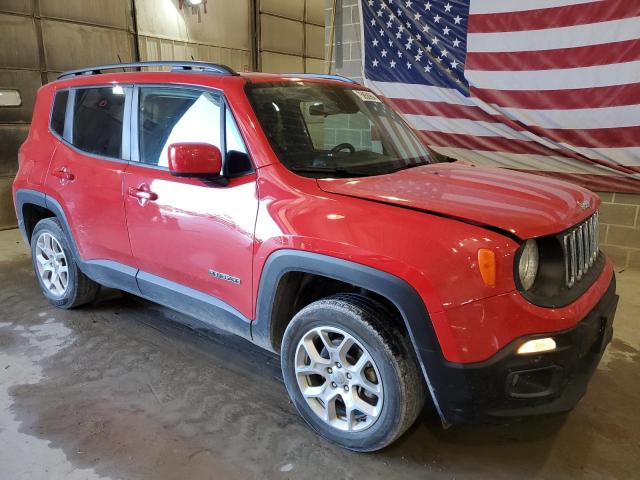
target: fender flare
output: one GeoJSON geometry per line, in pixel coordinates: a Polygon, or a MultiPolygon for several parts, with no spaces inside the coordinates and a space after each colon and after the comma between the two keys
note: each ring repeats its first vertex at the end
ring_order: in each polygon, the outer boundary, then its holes
{"type": "Polygon", "coordinates": [[[272,340],[273,331],[272,312],[278,286],[284,275],[289,272],[301,272],[319,275],[351,284],[374,292],[384,297],[396,306],[401,315],[407,330],[422,373],[436,408],[442,419],[446,421],[443,411],[438,402],[438,388],[445,382],[443,365],[444,359],[426,307],[420,296],[410,284],[396,276],[364,265],[330,256],[296,250],[284,249],[272,253],[265,262],[260,280],[257,299],[256,317],[251,327],[252,341],[258,345],[271,351],[275,351],[272,340]]]}

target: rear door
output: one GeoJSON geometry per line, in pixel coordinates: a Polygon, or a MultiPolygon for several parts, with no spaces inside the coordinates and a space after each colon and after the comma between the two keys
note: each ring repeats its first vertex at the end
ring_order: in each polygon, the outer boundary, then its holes
{"type": "Polygon", "coordinates": [[[250,318],[252,314],[252,263],[255,221],[258,205],[255,174],[233,117],[222,96],[215,91],[186,87],[162,86],[136,86],[132,111],[132,161],[125,175],[124,187],[127,222],[133,253],[139,266],[138,283],[143,294],[159,301],[177,291],[193,296],[201,292],[220,300],[250,318]],[[196,142],[213,144],[221,149],[225,171],[230,174],[229,183],[224,186],[204,179],[176,177],[169,173],[167,151],[169,144],[178,142],[196,142]]]}
{"type": "Polygon", "coordinates": [[[123,178],[129,152],[128,137],[128,121],[132,89],[121,84],[95,87],[69,89],[67,108],[61,135],[55,131],[61,129],[59,124],[53,132],[60,141],[53,155],[46,180],[47,193],[62,206],[83,260],[110,260],[130,266],[135,266],[130,247],[126,225],[123,200],[123,178]]]}

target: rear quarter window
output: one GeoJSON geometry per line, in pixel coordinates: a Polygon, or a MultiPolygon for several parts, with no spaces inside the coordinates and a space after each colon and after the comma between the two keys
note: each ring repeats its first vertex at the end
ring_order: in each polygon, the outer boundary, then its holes
{"type": "Polygon", "coordinates": [[[50,124],[51,130],[61,136],[63,136],[66,113],[67,103],[69,92],[67,91],[60,91],[55,94],[52,108],[50,124]]]}
{"type": "Polygon", "coordinates": [[[112,158],[121,158],[122,139],[125,98],[125,89],[119,86],[110,87],[90,88],[76,90],[73,114],[72,144],[85,152],[112,158]]]}

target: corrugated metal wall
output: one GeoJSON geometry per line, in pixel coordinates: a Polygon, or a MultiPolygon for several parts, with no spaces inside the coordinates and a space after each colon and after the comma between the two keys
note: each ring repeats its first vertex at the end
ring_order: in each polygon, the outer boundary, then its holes
{"type": "Polygon", "coordinates": [[[17,89],[20,93],[22,105],[18,107],[0,107],[0,228],[16,225],[11,194],[11,183],[17,169],[17,150],[26,137],[31,117],[36,90],[44,83],[55,78],[58,72],[83,65],[131,60],[134,56],[134,40],[130,0],[1,0],[0,6],[0,88],[17,89]]]}
{"type": "Polygon", "coordinates": [[[189,6],[180,7],[179,0],[0,0],[0,89],[18,89],[22,99],[22,105],[15,107],[0,107],[0,228],[15,226],[15,218],[11,193],[11,183],[17,169],[17,151],[27,134],[37,87],[56,78],[59,72],[88,65],[143,60],[190,59],[223,63],[241,71],[257,68],[270,72],[322,72],[324,68],[324,0],[208,0],[206,15],[202,6],[198,17],[189,6]]]}
{"type": "Polygon", "coordinates": [[[304,72],[323,73],[325,68],[324,55],[324,0],[260,0],[259,9],[259,65],[262,71],[271,72],[304,72]]]}
{"type": "Polygon", "coordinates": [[[249,70],[251,66],[251,0],[209,0],[207,4],[207,14],[201,6],[201,22],[188,5],[179,10],[177,1],[167,0],[135,0],[137,26],[139,38],[140,60],[153,60],[190,59],[223,63],[239,71],[249,70]]]}

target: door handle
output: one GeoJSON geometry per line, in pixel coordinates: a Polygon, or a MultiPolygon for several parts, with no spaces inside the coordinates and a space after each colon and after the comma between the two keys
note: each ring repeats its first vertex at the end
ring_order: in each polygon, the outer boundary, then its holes
{"type": "Polygon", "coordinates": [[[127,192],[129,196],[137,198],[140,204],[143,205],[149,201],[154,201],[158,199],[158,195],[154,192],[152,192],[147,184],[143,184],[137,188],[133,187],[129,187],[127,192]]]}
{"type": "Polygon", "coordinates": [[[62,181],[72,181],[75,179],[75,175],[69,171],[66,167],[64,167],[59,170],[54,171],[53,170],[52,175],[58,178],[62,181]]]}

